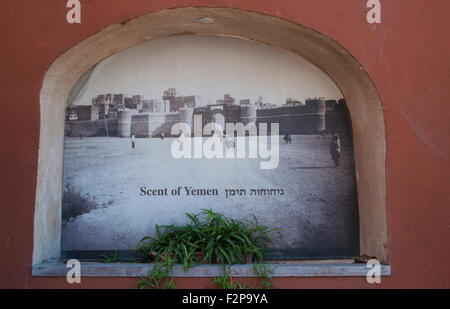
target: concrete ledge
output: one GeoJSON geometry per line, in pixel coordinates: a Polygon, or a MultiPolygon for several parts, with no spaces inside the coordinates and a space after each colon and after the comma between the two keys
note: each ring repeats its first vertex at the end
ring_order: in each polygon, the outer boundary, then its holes
{"type": "MultiPolygon", "coordinates": [[[[301,263],[285,264],[277,264],[269,264],[273,271],[273,277],[365,277],[369,269],[365,264],[348,264],[344,263],[326,264],[305,264],[301,263]]],[[[98,263],[81,263],[81,276],[88,277],[145,277],[152,268],[153,264],[131,263],[114,263],[110,264],[98,263]]],[[[223,274],[223,269],[222,265],[199,265],[184,272],[183,265],[174,265],[172,277],[216,277],[223,274]]],[[[40,264],[33,266],[32,273],[33,276],[47,277],[65,277],[69,269],[63,262],[50,262],[40,264]]],[[[253,264],[238,265],[226,266],[226,268],[231,270],[231,274],[236,277],[256,277],[253,271],[253,264]]],[[[390,266],[381,265],[381,276],[390,276],[390,266]]]]}

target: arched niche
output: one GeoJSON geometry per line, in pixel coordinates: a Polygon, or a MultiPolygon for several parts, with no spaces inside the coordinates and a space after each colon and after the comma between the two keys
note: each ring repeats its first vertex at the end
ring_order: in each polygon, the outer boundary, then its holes
{"type": "Polygon", "coordinates": [[[235,9],[215,8],[178,8],[144,15],[122,23],[112,25],[81,42],[56,59],[45,75],[40,95],[41,113],[40,142],[36,196],[34,238],[33,264],[60,257],[62,183],[65,103],[73,86],[87,71],[104,59],[142,42],[175,35],[188,34],[231,36],[267,44],[301,56],[327,73],[344,95],[352,120],[358,193],[360,230],[360,242],[361,254],[377,258],[384,263],[388,262],[387,246],[385,184],[385,129],[382,105],[374,85],[359,63],[340,45],[328,37],[308,28],[277,18],[257,13],[235,9]],[[212,19],[213,23],[200,23],[199,19],[205,17],[212,19]]]}

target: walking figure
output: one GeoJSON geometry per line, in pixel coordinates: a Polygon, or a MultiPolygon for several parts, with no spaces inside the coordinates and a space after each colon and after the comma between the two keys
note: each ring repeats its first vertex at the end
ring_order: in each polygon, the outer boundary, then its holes
{"type": "Polygon", "coordinates": [[[132,135],[131,138],[132,149],[135,149],[135,135],[132,135]]]}
{"type": "Polygon", "coordinates": [[[224,135],[225,140],[225,144],[227,149],[231,149],[235,148],[236,144],[235,146],[236,141],[235,143],[235,138],[232,136],[228,135],[224,135]]]}
{"type": "Polygon", "coordinates": [[[285,134],[283,139],[284,139],[286,144],[290,144],[292,142],[291,137],[289,134],[285,134]]]}
{"type": "Polygon", "coordinates": [[[165,135],[163,134],[165,133],[161,133],[161,139],[163,140],[165,135]]]}
{"type": "Polygon", "coordinates": [[[341,152],[341,144],[339,136],[336,132],[332,137],[330,147],[330,153],[335,165],[335,168],[338,168],[340,164],[341,152]]]}
{"type": "Polygon", "coordinates": [[[180,129],[177,140],[179,144],[180,143],[183,141],[184,137],[183,131],[181,130],[180,129]]]}

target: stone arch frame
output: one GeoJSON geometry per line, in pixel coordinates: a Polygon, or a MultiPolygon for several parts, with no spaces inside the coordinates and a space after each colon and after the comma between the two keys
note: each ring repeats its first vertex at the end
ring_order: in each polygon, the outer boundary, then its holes
{"type": "Polygon", "coordinates": [[[65,103],[73,86],[83,74],[103,59],[142,42],[174,35],[190,34],[228,36],[264,43],[302,57],[327,73],[343,93],[352,121],[357,186],[358,190],[360,230],[360,254],[378,258],[383,263],[388,264],[386,201],[385,158],[386,147],[384,115],[381,101],[374,84],[359,63],[340,45],[328,37],[309,28],[275,17],[239,9],[219,8],[186,7],[160,11],[137,17],[121,23],[111,25],[77,44],[56,59],[45,74],[40,94],[41,117],[40,126],[40,139],[35,207],[33,265],[60,257],[61,213],[65,103]],[[210,17],[215,22],[207,24],[198,22],[198,18],[210,17]]]}

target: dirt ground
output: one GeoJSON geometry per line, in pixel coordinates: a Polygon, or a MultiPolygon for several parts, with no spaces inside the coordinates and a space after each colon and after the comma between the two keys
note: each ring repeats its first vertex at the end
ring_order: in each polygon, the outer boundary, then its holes
{"type": "Polygon", "coordinates": [[[350,142],[344,139],[342,145],[342,159],[340,168],[335,168],[329,153],[330,137],[317,135],[292,136],[292,143],[287,145],[280,139],[280,160],[278,168],[271,170],[260,170],[260,159],[174,159],[169,150],[174,139],[136,139],[136,149],[131,149],[131,140],[112,137],[86,138],[65,138],[64,181],[79,189],[83,194],[87,194],[99,204],[109,205],[64,222],[62,228],[62,250],[133,250],[140,238],[154,234],[155,224],[183,224],[189,221],[184,213],[196,213],[203,209],[211,209],[237,219],[251,219],[254,214],[261,223],[273,228],[277,227],[284,229],[273,233],[276,248],[346,248],[358,246],[358,218],[353,153],[350,142]],[[219,196],[185,196],[183,188],[181,196],[142,196],[140,189],[172,189],[180,186],[201,189],[218,189],[219,196]],[[285,195],[265,196],[249,196],[250,189],[283,189],[285,195]],[[225,197],[225,189],[246,189],[247,196],[225,197]]]}

